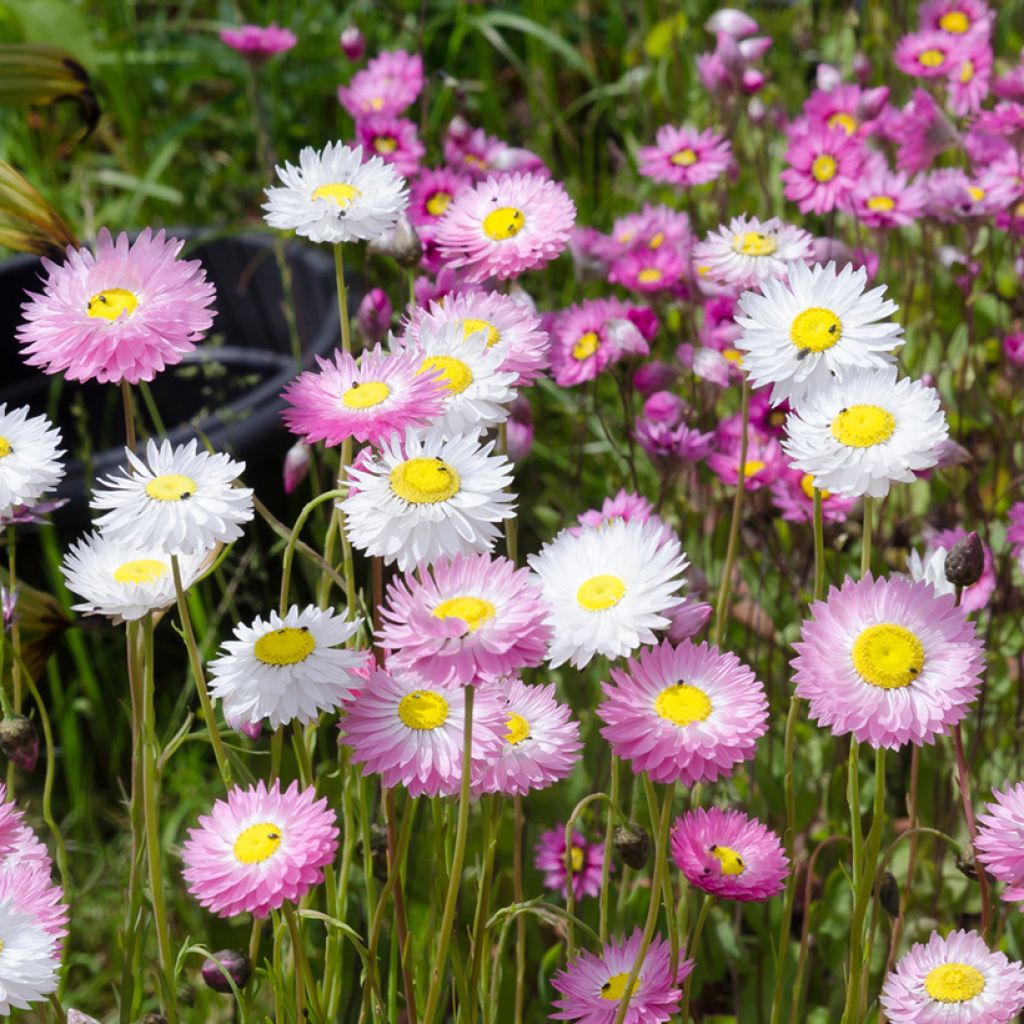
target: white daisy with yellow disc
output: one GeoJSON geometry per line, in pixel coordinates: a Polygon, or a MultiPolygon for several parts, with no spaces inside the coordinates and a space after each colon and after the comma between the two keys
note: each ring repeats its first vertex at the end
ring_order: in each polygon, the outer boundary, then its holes
{"type": "MultiPolygon", "coordinates": [[[[62,568],[66,587],[84,600],[72,606],[74,610],[87,614],[108,616],[115,622],[138,620],[150,612],[164,609],[175,602],[176,594],[170,555],[160,547],[137,547],[125,544],[100,533],[92,533],[73,544],[66,556],[62,568]]],[[[184,556],[179,560],[183,587],[186,591],[203,572],[213,553],[203,551],[194,555],[184,556]]]]}
{"type": "Polygon", "coordinates": [[[253,490],[233,485],[236,478],[244,471],[245,465],[230,459],[226,454],[198,451],[196,441],[174,447],[166,439],[159,445],[151,438],[147,444],[144,460],[126,448],[129,467],[122,469],[120,475],[99,481],[90,505],[102,514],[95,523],[106,536],[129,547],[159,547],[172,554],[190,555],[205,552],[218,543],[231,543],[243,534],[242,525],[253,518],[253,490]]]}
{"type": "Polygon", "coordinates": [[[265,220],[272,227],[289,230],[318,243],[336,243],[375,239],[392,228],[409,203],[406,182],[392,166],[375,155],[364,159],[362,146],[350,147],[335,141],[319,152],[307,146],[300,153],[298,167],[288,162],[275,170],[283,185],[266,189],[265,220]]]}
{"type": "Polygon", "coordinates": [[[366,664],[367,652],[347,649],[343,646],[359,629],[362,619],[349,620],[331,610],[309,606],[301,610],[294,604],[283,618],[273,611],[267,618],[257,617],[251,624],[239,623],[234,630],[234,639],[224,642],[219,655],[209,664],[211,695],[221,700],[224,715],[251,725],[265,721],[272,730],[296,720],[304,725],[316,720],[321,712],[335,711],[361,682],[355,671],[366,664]]]}
{"type": "Polygon", "coordinates": [[[576,535],[564,530],[527,561],[540,578],[549,612],[547,621],[554,631],[548,658],[552,669],[568,661],[576,668],[584,668],[597,653],[612,659],[626,655],[641,645],[656,642],[655,631],[669,627],[668,612],[680,603],[679,592],[688,562],[675,536],[666,537],[661,524],[618,521],[599,529],[585,529],[576,535]]]}
{"type": "Polygon", "coordinates": [[[34,505],[46,492],[54,488],[64,475],[60,433],[45,416],[30,417],[28,406],[8,410],[5,402],[0,407],[0,527],[15,510],[34,505]]]}
{"type": "Polygon", "coordinates": [[[867,272],[863,267],[855,270],[850,263],[837,272],[835,264],[809,266],[799,262],[788,265],[786,278],[761,282],[760,291],[746,291],[738,301],[744,315],[735,317],[743,331],[734,346],[742,353],[742,364],[754,387],[772,385],[771,400],[776,406],[786,400],[798,403],[811,389],[821,389],[856,368],[881,368],[893,362],[893,350],[903,344],[902,327],[890,319],[899,307],[884,297],[884,285],[865,292],[867,272]]]}
{"type": "Polygon", "coordinates": [[[811,474],[820,488],[848,497],[862,496],[885,497],[892,482],[914,482],[916,473],[937,465],[940,444],[948,437],[948,425],[935,390],[909,378],[897,379],[896,367],[874,370],[853,370],[842,379],[808,392],[786,422],[787,437],[782,446],[796,469],[811,474]]]}
{"type": "Polygon", "coordinates": [[[59,944],[39,916],[28,908],[19,909],[16,896],[9,896],[0,902],[0,1015],[7,1017],[15,1009],[28,1010],[31,1004],[41,1002],[57,990],[60,966],[59,944]]]}

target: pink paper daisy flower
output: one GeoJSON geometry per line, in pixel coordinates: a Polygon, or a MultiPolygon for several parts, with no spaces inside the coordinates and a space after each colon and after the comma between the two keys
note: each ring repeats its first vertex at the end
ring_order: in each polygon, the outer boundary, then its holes
{"type": "Polygon", "coordinates": [[[767,704],[762,684],[735,655],[704,644],[698,646],[686,640],[677,647],[664,640],[658,647],[642,649],[638,657],[630,659],[624,670],[611,669],[613,683],[603,683],[604,697],[596,712],[605,725],[599,730],[617,756],[629,761],[635,773],[646,772],[655,782],[681,782],[686,786],[730,776],[736,765],[753,757],[757,741],[767,729],[767,704]]]}
{"type": "Polygon", "coordinates": [[[712,129],[700,131],[687,126],[677,127],[666,125],[657,130],[655,146],[639,148],[639,172],[652,180],[689,188],[716,180],[732,163],[730,144],[720,132],[712,129]]]}
{"type": "Polygon", "coordinates": [[[578,723],[572,719],[570,709],[556,700],[554,684],[527,686],[516,678],[494,684],[496,697],[505,704],[506,726],[503,745],[499,753],[473,774],[474,793],[501,793],[507,796],[524,795],[531,791],[545,788],[568,776],[579,759],[582,748],[578,723]]]}
{"type": "Polygon", "coordinates": [[[326,799],[316,800],[315,788],[300,789],[296,781],[282,794],[278,779],[269,790],[262,779],[255,787],[230,789],[226,800],[218,800],[209,815],[199,817],[199,827],[190,829],[182,854],[185,867],[183,873],[190,892],[205,907],[225,919],[245,911],[261,918],[287,901],[296,902],[314,885],[323,880],[323,867],[333,861],[339,834],[334,813],[328,808],[326,799]]]}
{"type": "Polygon", "coordinates": [[[959,930],[943,937],[934,931],[926,944],[916,944],[898,962],[895,969],[885,980],[879,1000],[891,1024],[1006,1024],[1015,1019],[1024,1006],[1024,967],[1016,961],[1009,961],[1002,952],[992,952],[978,933],[959,930]]]}
{"type": "Polygon", "coordinates": [[[1017,559],[1022,571],[1024,571],[1024,502],[1016,502],[1008,511],[1008,523],[1006,537],[1007,541],[1011,546],[1012,555],[1017,559]]]}
{"type": "Polygon", "coordinates": [[[386,163],[392,164],[400,175],[409,178],[416,174],[426,150],[418,135],[416,126],[411,120],[382,113],[368,115],[356,121],[356,139],[367,155],[377,155],[386,163]]]}
{"type": "Polygon", "coordinates": [[[955,37],[988,33],[991,29],[995,14],[983,0],[928,0],[919,7],[918,17],[921,27],[926,30],[942,32],[955,37]]]}
{"type": "Polygon", "coordinates": [[[742,901],[765,901],[781,891],[789,871],[789,863],[777,835],[757,820],[738,810],[723,810],[713,807],[707,810],[698,808],[677,819],[671,835],[671,850],[675,862],[690,884],[717,897],[742,901]]]}
{"type": "Polygon", "coordinates": [[[812,238],[809,232],[774,218],[762,222],[758,218],[741,215],[720,226],[693,247],[692,258],[698,275],[711,281],[740,288],[753,288],[762,280],[784,276],[789,263],[796,260],[807,261],[813,257],[812,238]]]}
{"type": "MultiPolygon", "coordinates": [[[[620,489],[616,496],[605,497],[600,510],[590,509],[580,514],[577,518],[582,527],[602,529],[619,520],[627,522],[636,521],[643,523],[649,522],[662,529],[666,542],[674,536],[673,530],[654,513],[654,506],[649,500],[641,495],[620,489]]],[[[580,533],[580,529],[570,528],[571,532],[580,533]]]]}
{"type": "Polygon", "coordinates": [[[802,108],[808,123],[826,128],[840,127],[849,135],[863,135],[870,134],[874,121],[884,108],[889,95],[888,87],[864,90],[853,84],[841,83],[829,90],[819,89],[812,93],[802,108]]]}
{"type": "Polygon", "coordinates": [[[12,900],[15,911],[33,916],[39,924],[52,938],[51,955],[59,956],[63,938],[68,934],[68,907],[63,901],[63,890],[51,881],[50,868],[39,864],[28,864],[16,871],[0,873],[0,905],[12,900]]]}
{"type": "Polygon", "coordinates": [[[443,409],[446,391],[435,375],[421,373],[422,355],[411,350],[385,354],[378,345],[356,357],[336,350],[333,363],[318,356],[319,370],[304,372],[287,385],[281,396],[291,406],[282,413],[288,430],[310,443],[322,441],[333,448],[349,437],[377,446],[403,436],[406,429],[426,427],[443,409]]]}
{"type": "Polygon", "coordinates": [[[355,120],[370,114],[398,115],[414,102],[422,90],[424,83],[423,63],[420,55],[400,51],[382,52],[368,63],[367,67],[354,75],[348,87],[342,86],[338,87],[338,98],[340,103],[355,120]]]}
{"type": "MultiPolygon", "coordinates": [[[[563,823],[557,823],[554,827],[541,833],[535,847],[534,867],[544,874],[543,883],[548,890],[560,893],[564,899],[567,894],[565,827],[563,823]]],[[[600,892],[604,858],[602,843],[590,843],[579,832],[574,831],[572,841],[573,892],[575,900],[579,901],[586,896],[596,897],[600,892]]]]}
{"type": "MultiPolygon", "coordinates": [[[[993,790],[994,802],[986,803],[984,812],[978,816],[979,825],[975,846],[978,859],[995,878],[1008,885],[1000,895],[1005,902],[1024,903],[1024,794],[1024,783],[1018,783],[1003,790],[993,790]]],[[[1017,908],[1024,913],[1024,905],[1017,908]]]]}
{"type": "Polygon", "coordinates": [[[646,307],[631,306],[617,299],[599,299],[572,306],[555,314],[550,325],[552,370],[556,383],[563,387],[569,387],[595,378],[605,368],[625,355],[616,327],[626,324],[636,325],[646,307]]]}
{"type": "Polygon", "coordinates": [[[687,267],[685,259],[677,250],[667,246],[662,246],[656,249],[635,249],[615,261],[610,268],[608,275],[608,283],[617,284],[636,292],[662,292],[675,287],[684,277],[687,267]]]}
{"type": "Polygon", "coordinates": [[[917,181],[909,181],[904,173],[890,171],[886,168],[880,168],[867,174],[854,188],[846,198],[844,205],[857,219],[867,226],[886,229],[906,226],[923,216],[927,190],[917,181]]]}
{"type": "Polygon", "coordinates": [[[982,103],[989,93],[993,64],[993,53],[986,40],[982,38],[968,45],[947,76],[947,106],[952,113],[958,116],[966,116],[980,110],[982,103]]]}
{"type": "Polygon", "coordinates": [[[843,127],[831,128],[810,127],[805,132],[792,137],[785,156],[788,166],[781,173],[786,198],[797,203],[801,213],[825,213],[839,206],[858,183],[864,163],[864,151],[862,142],[854,136],[848,135],[843,127]]]}
{"type": "MultiPolygon", "coordinates": [[[[343,743],[351,748],[353,762],[361,765],[364,776],[379,774],[385,787],[405,786],[411,796],[451,796],[459,792],[462,775],[462,757],[466,699],[464,687],[424,683],[415,677],[373,669],[366,684],[348,706],[348,714],[340,724],[343,743]]],[[[500,751],[507,731],[505,710],[492,693],[481,690],[473,708],[471,772],[481,770],[500,751]]]]}
{"type": "Polygon", "coordinates": [[[613,262],[636,250],[656,250],[666,247],[677,251],[681,255],[685,254],[692,244],[693,238],[689,218],[686,214],[662,205],[644,204],[641,210],[619,217],[614,223],[610,235],[600,237],[596,244],[597,250],[606,263],[613,262]]]}
{"type": "Polygon", "coordinates": [[[918,88],[897,119],[897,165],[899,169],[913,173],[926,170],[941,153],[957,144],[958,138],[956,131],[946,115],[926,90],[918,88]]]}
{"type": "Polygon", "coordinates": [[[179,363],[213,323],[214,288],[199,262],[176,259],[185,242],[146,229],[131,243],[124,232],[114,240],[105,228],[99,231],[95,255],[87,249],[68,248],[66,261],[60,266],[45,258],[41,261],[47,273],[42,294],[29,293],[30,300],[21,307],[24,320],[16,332],[26,362],[50,374],[63,373],[68,380],[136,383],[148,381],[167,366],[179,363]]]}
{"type": "Polygon", "coordinates": [[[810,717],[837,735],[850,734],[876,748],[929,743],[963,718],[978,692],[984,664],[982,644],[969,621],[950,595],[937,595],[929,584],[897,577],[873,579],[870,574],[860,581],[846,580],[841,589],[831,588],[826,601],[812,604],[811,617],[803,623],[801,641],[793,645],[798,655],[792,662],[796,696],[810,700],[810,717]]]}
{"type": "Polygon", "coordinates": [[[381,613],[381,624],[377,634],[380,646],[389,652],[389,667],[433,683],[470,685],[537,666],[543,662],[552,631],[544,622],[547,613],[540,590],[527,569],[517,569],[510,560],[478,554],[456,556],[452,561],[438,561],[430,568],[421,568],[419,578],[410,573],[389,583],[381,613]]]}
{"type": "Polygon", "coordinates": [[[1022,187],[1016,172],[1016,160],[998,161],[973,178],[958,168],[945,168],[928,174],[926,183],[927,195],[926,211],[932,216],[946,223],[955,223],[963,219],[992,217],[1008,208],[1021,193],[1022,187]]]}
{"type": "Polygon", "coordinates": [[[452,121],[446,134],[443,147],[445,161],[454,172],[468,175],[479,181],[498,172],[497,162],[500,156],[509,148],[505,142],[498,138],[489,135],[481,128],[474,129],[460,117],[452,121]]]}
{"type": "MultiPolygon", "coordinates": [[[[642,944],[642,931],[638,927],[628,939],[610,939],[599,955],[585,950],[563,970],[552,976],[551,984],[563,996],[552,1004],[559,1012],[550,1014],[550,1020],[578,1021],[582,1024],[612,1024],[616,1020],[631,973],[642,944]]],[[[664,1024],[678,1012],[682,991],[677,987],[694,969],[694,960],[682,959],[673,980],[668,942],[656,935],[646,954],[630,997],[624,1024],[664,1024]]],[[[680,956],[685,957],[686,949],[680,949],[680,956]]]]}
{"type": "Polygon", "coordinates": [[[409,205],[407,213],[412,223],[419,228],[427,227],[433,229],[444,215],[454,197],[470,185],[469,178],[444,167],[423,169],[411,184],[409,205]]]}
{"type": "Polygon", "coordinates": [[[924,31],[909,34],[903,37],[897,42],[893,54],[895,65],[903,72],[916,78],[928,79],[946,77],[957,67],[964,45],[961,39],[943,32],[924,31]]]}
{"type": "MultiPolygon", "coordinates": [[[[746,491],[756,491],[771,484],[784,465],[783,451],[779,441],[773,436],[751,429],[748,433],[748,447],[742,468],[746,491]]],[[[707,457],[707,464],[723,484],[732,487],[739,485],[740,469],[741,437],[720,424],[715,437],[715,451],[707,457]]]]}
{"type": "Polygon", "coordinates": [[[452,266],[466,268],[468,282],[479,283],[491,277],[507,279],[543,265],[556,257],[565,249],[575,221],[575,206],[559,183],[534,175],[516,173],[488,179],[456,197],[437,227],[436,240],[441,254],[452,266]]]}
{"type": "MultiPolygon", "coordinates": [[[[771,486],[772,499],[784,520],[791,522],[812,523],[814,503],[813,497],[814,481],[812,475],[787,467],[782,468],[771,486]]],[[[824,522],[845,522],[856,503],[856,499],[839,495],[825,490],[822,494],[822,514],[824,522]]]]}
{"type": "Polygon", "coordinates": [[[220,31],[219,36],[221,42],[250,59],[262,60],[290,49],[297,43],[297,36],[289,30],[280,28],[275,22],[266,27],[250,24],[245,25],[237,29],[225,29],[220,31]]]}

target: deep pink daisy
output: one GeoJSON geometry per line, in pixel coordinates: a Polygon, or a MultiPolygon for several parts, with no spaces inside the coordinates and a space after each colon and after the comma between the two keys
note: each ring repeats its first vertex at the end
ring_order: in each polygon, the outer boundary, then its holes
{"type": "Polygon", "coordinates": [[[975,128],[979,131],[1012,139],[1018,143],[1024,135],[1024,103],[1002,102],[996,105],[994,109],[980,112],[974,124],[975,128]]]}
{"type": "Polygon", "coordinates": [[[337,99],[355,120],[374,113],[392,115],[398,115],[416,100],[424,85],[423,61],[420,55],[400,51],[382,52],[368,63],[367,67],[354,75],[348,86],[339,86],[337,99]]]}
{"type": "Polygon", "coordinates": [[[452,170],[460,174],[467,174],[475,180],[481,180],[498,172],[497,162],[500,156],[509,148],[503,140],[489,135],[481,128],[473,129],[463,118],[459,117],[452,120],[446,133],[443,148],[445,161],[452,170]]]}
{"type": "Polygon", "coordinates": [[[918,17],[921,27],[926,30],[939,31],[956,37],[989,33],[994,19],[994,13],[984,0],[926,0],[918,9],[918,17]]]}
{"type": "Polygon", "coordinates": [[[762,684],[735,655],[704,644],[697,646],[687,640],[677,647],[664,640],[659,646],[643,648],[638,657],[630,659],[624,670],[611,669],[613,681],[603,683],[604,697],[596,712],[605,724],[600,731],[618,757],[630,761],[634,773],[646,772],[656,782],[681,782],[686,786],[730,776],[736,765],[753,757],[757,740],[766,732],[768,707],[762,684]]]}
{"type": "Polygon", "coordinates": [[[350,436],[358,441],[378,445],[404,435],[405,429],[423,427],[441,413],[447,392],[436,375],[421,373],[422,357],[412,350],[385,354],[378,345],[356,357],[337,350],[333,362],[318,357],[319,371],[304,371],[286,387],[281,397],[291,406],[282,413],[287,428],[311,444],[321,440],[333,448],[350,436]]]}
{"type": "Polygon", "coordinates": [[[838,126],[833,128],[810,127],[804,132],[791,136],[785,158],[788,165],[781,173],[786,198],[796,203],[802,213],[825,213],[840,205],[857,184],[864,164],[864,151],[862,142],[855,136],[848,135],[843,127],[838,126]]]}
{"type": "Polygon", "coordinates": [[[30,300],[21,307],[24,320],[16,332],[26,362],[50,374],[63,373],[68,380],[137,383],[150,380],[167,366],[179,363],[213,323],[214,289],[199,262],[176,259],[185,242],[147,228],[131,243],[124,232],[115,241],[104,227],[97,238],[95,255],[87,249],[68,248],[66,261],[60,266],[45,258],[41,262],[47,273],[42,293],[29,293],[30,300]]]}
{"type": "Polygon", "coordinates": [[[901,170],[914,173],[927,169],[941,153],[957,144],[958,136],[945,113],[941,110],[933,97],[924,89],[918,88],[898,117],[895,133],[897,144],[897,167],[901,170]]]}
{"type": "Polygon", "coordinates": [[[681,281],[687,270],[686,260],[679,251],[668,246],[661,246],[655,249],[634,249],[614,261],[608,273],[608,282],[639,292],[661,292],[674,287],[681,281]]]}
{"type": "Polygon", "coordinates": [[[469,178],[444,167],[422,169],[410,186],[409,206],[407,212],[411,222],[419,228],[433,228],[440,221],[454,197],[469,185],[469,178]]]}
{"type": "MultiPolygon", "coordinates": [[[[782,448],[776,437],[754,429],[749,429],[746,456],[742,468],[746,491],[755,491],[770,485],[785,465],[782,448]]],[[[729,421],[722,421],[716,431],[714,452],[707,457],[707,465],[726,486],[735,486],[739,483],[740,471],[741,437],[729,429],[729,421]]]]}
{"type": "Polygon", "coordinates": [[[827,128],[840,127],[849,135],[870,133],[874,122],[884,108],[890,92],[886,86],[870,89],[862,89],[857,85],[841,83],[828,90],[816,89],[803,105],[803,113],[809,123],[827,128]]]}
{"type": "Polygon", "coordinates": [[[982,642],[951,595],[937,595],[930,584],[896,577],[874,579],[870,574],[860,581],[846,580],[841,589],[831,588],[827,600],[813,603],[810,618],[803,623],[801,641],[793,645],[798,654],[792,663],[796,696],[809,700],[811,718],[837,735],[850,734],[876,748],[929,743],[963,718],[977,694],[984,665],[982,642]]]}
{"type": "MultiPolygon", "coordinates": [[[[581,1024],[613,1024],[617,1017],[625,991],[642,944],[642,930],[638,927],[628,939],[610,939],[598,955],[584,949],[565,969],[552,976],[551,984],[563,996],[552,1004],[560,1012],[549,1014],[551,1020],[577,1021],[581,1024]]],[[[630,997],[624,1024],[664,1024],[678,1012],[682,991],[677,987],[694,969],[694,960],[682,959],[673,980],[669,943],[659,936],[655,936],[646,954],[630,997]]],[[[680,957],[685,958],[686,950],[681,948],[680,957]]]]}
{"type": "Polygon", "coordinates": [[[381,624],[377,634],[379,645],[389,652],[389,666],[432,683],[471,685],[542,664],[552,631],[544,622],[547,613],[540,590],[527,569],[517,569],[510,560],[477,553],[439,561],[429,568],[421,567],[418,576],[395,577],[388,587],[381,610],[381,624]]]}
{"type": "Polygon", "coordinates": [[[1016,160],[1009,163],[998,162],[973,177],[958,168],[946,168],[934,171],[926,177],[926,210],[932,216],[945,223],[953,223],[970,218],[989,218],[1009,207],[1021,193],[1022,187],[1016,175],[1016,160]]]}
{"type": "Polygon", "coordinates": [[[893,58],[896,65],[903,72],[916,78],[928,79],[948,76],[957,65],[964,46],[963,40],[944,32],[924,31],[906,35],[898,41],[893,52],[893,58]]]}
{"type": "Polygon", "coordinates": [[[676,127],[665,125],[657,130],[655,146],[639,148],[639,173],[653,180],[688,188],[715,180],[730,166],[732,160],[730,144],[720,132],[710,129],[699,131],[688,126],[676,127]]]}
{"type": "Polygon", "coordinates": [[[377,155],[386,163],[392,164],[403,177],[410,178],[416,174],[426,150],[419,138],[416,125],[410,120],[389,114],[369,114],[357,120],[356,125],[357,142],[361,144],[367,156],[377,155]]]}
{"type": "Polygon", "coordinates": [[[671,834],[671,850],[675,862],[691,885],[718,897],[743,901],[765,901],[781,891],[789,871],[789,863],[777,835],[757,820],[738,810],[724,810],[713,807],[707,810],[698,807],[677,820],[671,834]]]}
{"type": "Polygon", "coordinates": [[[622,347],[617,342],[614,326],[624,321],[635,324],[635,317],[644,307],[631,306],[617,299],[596,299],[572,306],[555,314],[550,325],[552,371],[556,382],[563,387],[572,386],[595,378],[603,369],[623,356],[622,347]]]}
{"type": "Polygon", "coordinates": [[[502,749],[481,768],[475,769],[473,783],[475,793],[501,793],[507,796],[520,795],[547,787],[568,776],[579,759],[581,750],[579,723],[572,719],[569,707],[555,700],[555,684],[528,686],[515,678],[492,684],[496,699],[503,704],[506,717],[506,728],[502,749]]]}
{"type": "MultiPolygon", "coordinates": [[[[353,762],[362,765],[363,775],[380,774],[383,785],[392,788],[403,785],[411,796],[450,796],[460,792],[466,692],[462,686],[429,684],[410,676],[374,669],[365,686],[347,707],[348,715],[339,723],[343,743],[351,748],[353,762]]],[[[481,690],[475,703],[472,726],[472,772],[480,771],[501,749],[507,729],[504,708],[488,690],[481,690]]]]}
{"type": "Polygon", "coordinates": [[[191,829],[182,851],[185,878],[190,892],[203,906],[225,919],[245,911],[261,918],[287,901],[296,902],[314,885],[323,880],[323,867],[333,861],[339,834],[334,813],[328,808],[326,798],[317,800],[314,787],[300,789],[296,781],[282,794],[278,780],[268,789],[262,779],[255,787],[230,789],[226,800],[218,800],[209,815],[199,817],[199,827],[191,829]]]}
{"type": "MultiPolygon", "coordinates": [[[[655,514],[653,504],[646,498],[641,495],[628,491],[623,488],[616,495],[605,498],[600,510],[590,509],[580,514],[577,519],[581,527],[596,528],[603,528],[618,520],[626,521],[652,522],[659,526],[671,536],[673,531],[655,514]]],[[[571,528],[572,532],[579,533],[579,529],[571,528]]]]}
{"type": "Polygon", "coordinates": [[[899,172],[892,172],[883,166],[867,173],[846,197],[844,205],[858,220],[869,227],[890,228],[906,226],[923,216],[927,190],[916,180],[908,181],[906,174],[899,172]]]}
{"type": "Polygon", "coordinates": [[[993,876],[1008,886],[1000,895],[1004,901],[1023,904],[1017,908],[1024,913],[1024,783],[1018,783],[1003,790],[993,790],[994,802],[986,803],[984,812],[978,816],[979,827],[975,844],[978,859],[993,876]]]}
{"type": "Polygon", "coordinates": [[[468,282],[479,283],[491,277],[507,279],[543,265],[556,257],[566,248],[576,215],[575,207],[561,184],[535,175],[515,173],[489,179],[456,196],[437,228],[436,241],[442,256],[453,266],[466,268],[468,282]]]}
{"type": "Polygon", "coordinates": [[[982,103],[989,93],[993,67],[993,52],[986,39],[982,36],[970,40],[947,76],[947,106],[952,113],[958,116],[966,116],[980,110],[982,103]]]}
{"type": "Polygon", "coordinates": [[[611,233],[607,236],[602,235],[596,243],[597,250],[606,263],[611,263],[632,252],[639,250],[658,250],[664,247],[675,250],[684,257],[694,241],[688,215],[663,205],[644,204],[641,210],[620,217],[614,222],[611,233]]]}
{"type": "Polygon", "coordinates": [[[250,24],[242,26],[237,29],[225,29],[220,31],[219,38],[225,45],[251,59],[265,59],[276,54],[291,49],[297,42],[297,36],[289,30],[280,28],[275,22],[266,27],[250,24]]]}
{"type": "MultiPolygon", "coordinates": [[[[543,883],[548,890],[560,893],[564,899],[567,894],[565,823],[557,823],[554,827],[541,833],[535,847],[534,867],[544,874],[543,883]]],[[[604,858],[602,843],[589,843],[580,832],[573,831],[572,848],[573,891],[575,900],[579,901],[585,896],[597,896],[600,892],[604,858]]]]}
{"type": "MultiPolygon", "coordinates": [[[[772,498],[783,519],[790,522],[812,523],[813,519],[814,499],[814,480],[811,475],[787,466],[782,467],[771,487],[772,498]]],[[[822,494],[822,517],[824,522],[844,522],[849,516],[857,500],[824,490],[822,494]]]]}

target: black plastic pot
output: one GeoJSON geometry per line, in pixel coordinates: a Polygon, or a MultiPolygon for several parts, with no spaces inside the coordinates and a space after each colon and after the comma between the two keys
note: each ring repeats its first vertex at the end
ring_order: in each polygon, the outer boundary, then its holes
{"type": "MultiPolygon", "coordinates": [[[[197,426],[218,450],[231,452],[254,467],[283,439],[281,390],[296,373],[287,324],[282,311],[283,288],[270,237],[258,235],[204,238],[197,232],[177,230],[173,234],[193,240],[187,257],[200,259],[216,290],[216,317],[208,337],[182,363],[165,370],[148,386],[172,444],[195,438],[197,426]]],[[[61,518],[83,521],[87,514],[87,491],[96,477],[106,475],[123,463],[123,416],[119,389],[113,385],[72,383],[23,365],[14,336],[26,290],[39,291],[42,268],[34,257],[20,257],[0,264],[0,402],[15,406],[28,404],[36,414],[56,408],[56,419],[70,452],[95,451],[90,457],[71,461],[58,496],[69,500],[61,518]]],[[[332,254],[326,250],[291,243],[285,251],[291,273],[295,307],[306,367],[339,345],[339,326],[332,254]]],[[[349,292],[350,302],[358,303],[360,295],[357,281],[349,292]]],[[[136,398],[147,424],[151,420],[136,388],[136,398]]]]}

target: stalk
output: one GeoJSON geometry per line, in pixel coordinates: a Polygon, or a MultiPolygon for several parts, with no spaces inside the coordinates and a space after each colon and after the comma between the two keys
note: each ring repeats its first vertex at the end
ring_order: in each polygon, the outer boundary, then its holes
{"type": "MultiPolygon", "coordinates": [[[[525,920],[524,915],[518,915],[516,920],[515,973],[515,985],[514,1024],[522,1024],[525,997],[526,945],[525,920]]],[[[513,797],[514,811],[513,881],[513,892],[515,903],[520,906],[524,901],[523,864],[524,817],[521,796],[517,794],[513,797]]]]}
{"type": "MultiPolygon", "coordinates": [[[[691,958],[695,958],[699,947],[699,943],[704,926],[713,901],[712,895],[708,892],[704,897],[696,924],[692,935],[687,942],[687,951],[691,958]]],[[[681,1021],[685,1024],[689,1023],[689,1008],[693,975],[692,970],[684,982],[681,1021]]]]}

